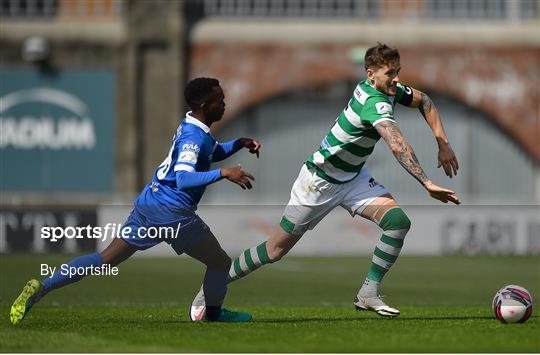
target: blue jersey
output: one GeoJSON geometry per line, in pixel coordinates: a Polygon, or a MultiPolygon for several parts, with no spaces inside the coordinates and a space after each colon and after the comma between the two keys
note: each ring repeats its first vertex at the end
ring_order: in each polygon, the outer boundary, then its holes
{"type": "MultiPolygon", "coordinates": [[[[136,201],[135,206],[138,212],[144,215],[151,223],[164,224],[177,220],[187,210],[195,211],[207,185],[203,185],[180,189],[177,180],[177,172],[183,171],[192,172],[205,172],[209,171],[214,151],[218,145],[207,126],[192,116],[188,112],[185,119],[180,124],[172,140],[172,145],[166,158],[157,168],[150,183],[148,183],[136,201]]],[[[212,182],[220,178],[219,171],[216,171],[217,176],[212,182]]]]}

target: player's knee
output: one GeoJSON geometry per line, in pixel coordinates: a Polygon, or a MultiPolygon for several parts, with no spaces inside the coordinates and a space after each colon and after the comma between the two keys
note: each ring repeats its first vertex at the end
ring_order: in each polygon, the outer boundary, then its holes
{"type": "Polygon", "coordinates": [[[389,209],[384,215],[381,219],[379,224],[381,228],[385,231],[390,230],[401,230],[407,232],[411,227],[411,221],[403,210],[399,207],[394,207],[396,208],[389,209]]]}
{"type": "Polygon", "coordinates": [[[412,222],[411,221],[405,212],[400,209],[399,210],[401,214],[400,219],[400,220],[398,223],[398,227],[401,229],[408,230],[406,231],[410,230],[412,222]]]}
{"type": "Polygon", "coordinates": [[[206,264],[209,269],[217,271],[228,271],[230,268],[232,264],[231,258],[225,253],[221,253],[218,257],[213,258],[206,264]]]}
{"type": "Polygon", "coordinates": [[[228,271],[230,268],[232,264],[232,262],[231,258],[227,255],[225,255],[222,261],[222,270],[224,270],[228,271]]]}
{"type": "Polygon", "coordinates": [[[101,260],[103,264],[108,264],[112,266],[116,266],[123,262],[136,252],[136,248],[128,244],[124,241],[120,239],[116,238],[110,245],[101,252],[100,251],[101,260]]]}

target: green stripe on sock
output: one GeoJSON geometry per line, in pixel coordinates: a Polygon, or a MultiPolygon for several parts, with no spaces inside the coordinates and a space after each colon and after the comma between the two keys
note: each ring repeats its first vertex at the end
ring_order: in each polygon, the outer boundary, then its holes
{"type": "Polygon", "coordinates": [[[283,216],[281,220],[280,225],[283,229],[285,231],[290,234],[292,234],[293,230],[294,230],[295,224],[290,221],[284,216],[283,216]]]}
{"type": "Polygon", "coordinates": [[[394,263],[397,258],[397,256],[392,255],[385,252],[376,247],[373,254],[384,260],[390,263],[394,263]]]}
{"type": "Polygon", "coordinates": [[[372,263],[370,268],[368,272],[367,278],[369,279],[377,282],[381,282],[381,281],[388,270],[383,268],[380,266],[374,263],[372,263]]]}
{"type": "Polygon", "coordinates": [[[261,264],[266,264],[270,262],[270,259],[267,252],[266,246],[266,242],[264,242],[257,246],[256,250],[260,261],[263,263],[261,264]]]}
{"type": "Polygon", "coordinates": [[[395,239],[387,236],[383,234],[380,240],[384,243],[393,247],[398,248],[402,248],[404,241],[403,239],[395,239]]]}
{"type": "Polygon", "coordinates": [[[251,257],[250,250],[251,249],[248,249],[244,251],[244,255],[246,262],[247,265],[250,270],[254,270],[256,267],[256,266],[251,257]]]}
{"type": "Polygon", "coordinates": [[[241,269],[239,258],[236,258],[233,263],[234,270],[236,274],[236,276],[242,276],[243,274],[242,270],[241,269]]]}

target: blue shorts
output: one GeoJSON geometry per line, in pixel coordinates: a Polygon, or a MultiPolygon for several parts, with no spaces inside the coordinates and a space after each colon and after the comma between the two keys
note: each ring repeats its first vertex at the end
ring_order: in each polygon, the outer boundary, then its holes
{"type": "Polygon", "coordinates": [[[178,220],[167,224],[155,224],[150,221],[134,208],[119,232],[119,236],[129,244],[140,250],[144,250],[152,247],[163,241],[171,245],[174,251],[179,255],[189,250],[201,241],[204,234],[208,233],[210,230],[201,218],[192,211],[186,210],[184,214],[178,216],[178,220]]]}

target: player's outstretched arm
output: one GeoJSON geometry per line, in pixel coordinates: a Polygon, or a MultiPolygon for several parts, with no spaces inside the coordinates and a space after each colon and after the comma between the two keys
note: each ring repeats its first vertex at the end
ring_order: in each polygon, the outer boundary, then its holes
{"type": "Polygon", "coordinates": [[[252,175],[240,169],[240,165],[232,168],[224,168],[201,172],[194,171],[194,169],[188,169],[188,172],[184,166],[184,168],[176,172],[177,187],[180,189],[186,189],[201,186],[205,186],[213,183],[225,178],[237,184],[243,189],[251,189],[252,187],[250,180],[254,181],[255,179],[252,175]]]}
{"type": "Polygon", "coordinates": [[[385,141],[400,164],[404,167],[406,171],[422,184],[423,187],[427,190],[431,197],[446,203],[449,201],[460,205],[460,201],[453,191],[440,187],[432,183],[428,178],[420,165],[416,156],[411,146],[404,138],[396,124],[390,121],[383,121],[374,126],[378,132],[385,141]]]}
{"type": "Polygon", "coordinates": [[[458,161],[446,135],[438,110],[429,96],[422,92],[413,88],[405,88],[412,90],[412,100],[409,105],[409,107],[418,108],[424,118],[431,129],[436,139],[439,148],[438,157],[438,168],[442,166],[447,176],[451,178],[456,175],[459,168],[458,161]]]}
{"type": "Polygon", "coordinates": [[[259,159],[259,153],[261,146],[260,142],[254,139],[250,138],[239,138],[237,139],[223,143],[219,143],[216,147],[212,156],[212,161],[215,162],[221,161],[229,157],[234,154],[238,151],[243,148],[249,149],[249,152],[256,155],[259,159]]]}

